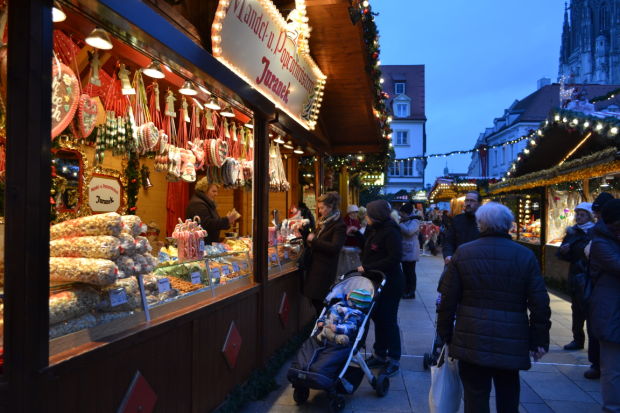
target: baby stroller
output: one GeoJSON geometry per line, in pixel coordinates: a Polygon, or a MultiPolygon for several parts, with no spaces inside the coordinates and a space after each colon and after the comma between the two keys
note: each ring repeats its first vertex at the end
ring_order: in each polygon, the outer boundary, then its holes
{"type": "Polygon", "coordinates": [[[389,389],[389,377],[380,374],[376,377],[368,367],[360,350],[365,346],[365,339],[371,314],[378,298],[385,283],[385,275],[379,271],[368,271],[364,273],[352,271],[339,277],[332,287],[325,300],[325,305],[318,319],[325,315],[330,305],[340,300],[355,289],[365,289],[371,293],[373,297],[370,307],[365,313],[354,340],[352,339],[348,345],[341,345],[318,341],[316,337],[320,330],[316,322],[310,337],[305,341],[288,371],[287,377],[294,387],[294,399],[298,405],[307,402],[310,389],[326,390],[329,397],[329,412],[340,412],[346,404],[343,394],[352,394],[359,387],[365,375],[379,397],[385,396],[389,389]]]}

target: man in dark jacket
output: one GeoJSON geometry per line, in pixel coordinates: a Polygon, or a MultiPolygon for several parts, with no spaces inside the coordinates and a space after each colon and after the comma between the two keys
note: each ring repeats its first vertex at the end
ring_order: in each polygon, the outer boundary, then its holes
{"type": "Polygon", "coordinates": [[[218,185],[209,183],[206,177],[205,177],[196,182],[195,191],[186,209],[186,219],[192,219],[197,215],[200,219],[201,226],[208,232],[204,242],[208,245],[214,242],[219,242],[220,238],[220,231],[228,228],[238,219],[238,215],[230,214],[225,217],[220,217],[216,209],[215,198],[218,194],[219,189],[218,185]]]}
{"type": "Polygon", "coordinates": [[[593,238],[590,250],[590,272],[594,286],[590,302],[590,319],[593,332],[600,344],[601,384],[601,391],[603,402],[603,412],[620,412],[620,199],[615,199],[607,202],[601,212],[602,220],[597,223],[593,230],[593,238]]]}
{"type": "Polygon", "coordinates": [[[476,218],[481,231],[480,239],[461,245],[448,265],[439,289],[442,295],[438,311],[438,332],[443,341],[449,344],[449,356],[459,359],[459,372],[464,388],[465,413],[489,413],[489,398],[492,381],[495,387],[497,412],[517,413],[519,401],[519,371],[531,368],[530,355],[536,360],[547,352],[549,344],[550,316],[549,297],[534,254],[528,249],[512,241],[509,232],[514,218],[509,209],[500,204],[492,202],[478,208],[476,218]]]}
{"type": "Polygon", "coordinates": [[[447,265],[459,246],[463,244],[477,239],[479,235],[478,227],[476,223],[475,214],[480,204],[480,196],[478,192],[473,191],[466,193],[464,203],[465,209],[464,213],[456,215],[452,220],[451,224],[446,228],[442,242],[442,254],[447,265]]]}
{"type": "Polygon", "coordinates": [[[571,295],[572,325],[573,341],[563,347],[566,350],[579,350],[584,348],[585,339],[584,326],[587,316],[587,312],[582,299],[579,295],[576,286],[576,278],[578,274],[586,273],[587,267],[587,259],[584,250],[590,239],[589,233],[594,225],[591,204],[586,202],[582,202],[575,207],[575,219],[576,225],[567,228],[565,236],[557,254],[560,259],[570,262],[568,278],[568,282],[571,295]]]}
{"type": "Polygon", "coordinates": [[[401,357],[401,348],[400,331],[397,318],[399,303],[404,291],[405,280],[401,269],[402,247],[402,237],[400,228],[390,216],[391,206],[386,200],[371,201],[367,206],[368,226],[364,234],[364,245],[361,257],[362,265],[357,269],[361,272],[372,270],[378,270],[386,275],[386,283],[371,316],[375,326],[375,341],[373,349],[373,356],[366,362],[370,368],[383,367],[382,374],[393,376],[399,372],[399,361],[401,357]]]}

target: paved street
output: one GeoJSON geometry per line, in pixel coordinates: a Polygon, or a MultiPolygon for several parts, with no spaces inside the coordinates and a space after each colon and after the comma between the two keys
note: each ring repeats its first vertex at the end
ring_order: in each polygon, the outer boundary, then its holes
{"type": "MultiPolygon", "coordinates": [[[[430,385],[430,372],[423,369],[421,356],[430,349],[434,333],[436,287],[443,261],[435,257],[422,257],[417,269],[418,279],[418,290],[416,300],[402,300],[399,315],[403,347],[402,372],[391,380],[391,387],[387,396],[380,400],[366,381],[352,396],[348,396],[344,412],[358,413],[382,411],[428,413],[428,393],[430,385]]],[[[528,372],[521,372],[521,412],[534,413],[559,412],[600,412],[600,386],[598,380],[587,380],[582,376],[588,365],[586,351],[570,352],[562,351],[562,346],[571,340],[571,325],[570,304],[561,298],[551,294],[552,319],[551,342],[550,352],[528,372]]],[[[252,403],[246,406],[243,413],[282,412],[327,412],[327,398],[323,392],[311,391],[310,399],[306,405],[297,408],[292,396],[292,388],[285,378],[288,365],[281,370],[278,381],[281,385],[280,389],[271,393],[265,400],[252,403]]],[[[369,334],[369,345],[374,334],[369,334]]],[[[495,411],[492,400],[491,412],[495,411]]]]}

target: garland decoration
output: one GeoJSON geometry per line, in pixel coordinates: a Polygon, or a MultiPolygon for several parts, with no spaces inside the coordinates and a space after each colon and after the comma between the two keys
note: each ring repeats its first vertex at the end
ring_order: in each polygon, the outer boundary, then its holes
{"type": "Polygon", "coordinates": [[[127,210],[126,214],[135,216],[137,207],[136,207],[138,195],[141,183],[139,155],[136,151],[130,151],[125,173],[127,178],[127,210]]]}

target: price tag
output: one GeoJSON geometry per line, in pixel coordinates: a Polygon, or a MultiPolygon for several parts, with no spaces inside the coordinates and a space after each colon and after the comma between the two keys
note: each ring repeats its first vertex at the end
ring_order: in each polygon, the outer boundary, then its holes
{"type": "Polygon", "coordinates": [[[200,239],[199,247],[199,251],[202,253],[204,253],[205,249],[205,246],[204,239],[200,239]]]}
{"type": "Polygon", "coordinates": [[[229,275],[231,271],[230,272],[230,267],[227,265],[226,265],[222,267],[222,273],[224,276],[229,275]]]}
{"type": "Polygon", "coordinates": [[[237,273],[240,272],[240,268],[238,262],[237,264],[236,262],[232,264],[233,270],[233,272],[237,273]]]}
{"type": "Polygon", "coordinates": [[[109,291],[109,295],[110,303],[111,307],[115,307],[125,303],[128,301],[126,293],[124,289],[125,288],[120,288],[112,290],[109,291]]]}
{"type": "Polygon", "coordinates": [[[191,273],[191,283],[194,284],[200,284],[201,282],[201,273],[197,271],[198,272],[195,272],[191,273]]]}
{"type": "Polygon", "coordinates": [[[219,278],[220,278],[220,268],[218,267],[210,267],[210,272],[212,277],[219,278]]]}
{"type": "Polygon", "coordinates": [[[271,261],[275,263],[277,262],[277,254],[275,253],[274,252],[271,256],[271,261]]]}
{"type": "Polygon", "coordinates": [[[241,268],[243,271],[247,271],[249,267],[248,263],[246,262],[242,262],[241,264],[241,268]]]}
{"type": "Polygon", "coordinates": [[[284,254],[284,259],[287,260],[289,259],[289,255],[288,251],[285,251],[284,254]]]}
{"type": "Polygon", "coordinates": [[[159,293],[160,294],[170,291],[171,289],[170,283],[168,278],[161,278],[157,280],[157,285],[159,293]]]}

